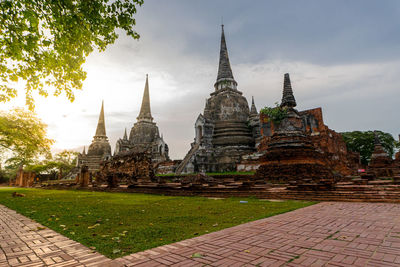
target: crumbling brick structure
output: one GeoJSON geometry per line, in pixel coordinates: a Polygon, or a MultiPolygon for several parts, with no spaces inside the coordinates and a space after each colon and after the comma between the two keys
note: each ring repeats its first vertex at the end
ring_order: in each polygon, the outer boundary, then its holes
{"type": "Polygon", "coordinates": [[[367,172],[375,177],[392,177],[397,173],[395,161],[392,159],[384,149],[382,145],[376,132],[375,133],[374,146],[374,150],[371,156],[371,157],[370,161],[368,165],[367,172]]]}
{"type": "MultiPolygon", "coordinates": [[[[360,167],[360,157],[358,153],[348,151],[345,143],[341,134],[330,129],[324,124],[322,111],[321,107],[302,111],[298,113],[303,122],[303,130],[310,140],[314,147],[323,154],[328,159],[328,163],[334,171],[342,175],[349,175],[356,174],[357,169],[360,167]]],[[[262,140],[259,149],[261,151],[265,151],[271,141],[271,138],[275,131],[277,126],[270,120],[267,115],[261,114],[260,118],[261,122],[261,128],[262,140]]]]}
{"type": "Polygon", "coordinates": [[[90,175],[89,169],[88,166],[84,165],[80,167],[80,172],[77,179],[78,179],[77,184],[81,187],[87,187],[89,185],[90,175]]]}
{"type": "MultiPolygon", "coordinates": [[[[394,164],[397,170],[396,174],[399,175],[400,175],[400,151],[398,151],[395,155],[395,157],[394,164]]],[[[400,134],[399,136],[399,143],[400,141],[400,134]]]]}
{"type": "Polygon", "coordinates": [[[32,187],[34,183],[35,179],[35,173],[33,172],[25,172],[21,166],[18,171],[16,177],[15,184],[14,184],[15,186],[26,187],[32,187]]]}
{"type": "Polygon", "coordinates": [[[157,164],[156,165],[156,173],[159,174],[171,174],[175,173],[177,167],[181,162],[181,160],[170,160],[168,161],[161,162],[157,164]]]}
{"type": "Polygon", "coordinates": [[[399,167],[400,169],[400,151],[395,154],[395,158],[394,162],[395,166],[399,167]]]}
{"type": "Polygon", "coordinates": [[[132,150],[122,152],[110,159],[101,163],[100,172],[96,176],[96,182],[103,183],[107,183],[109,187],[116,187],[119,183],[124,183],[128,185],[132,185],[153,182],[155,176],[154,169],[150,153],[146,152],[136,152],[132,150]]]}
{"type": "Polygon", "coordinates": [[[325,155],[314,147],[310,135],[305,131],[306,125],[299,112],[295,109],[296,103],[293,94],[290,82],[289,74],[285,74],[283,95],[282,100],[281,107],[287,110],[287,116],[278,124],[273,125],[274,130],[266,147],[265,154],[260,160],[260,166],[256,172],[256,176],[263,177],[268,181],[274,181],[291,182],[299,184],[309,183],[318,184],[334,184],[334,175],[325,155]]]}

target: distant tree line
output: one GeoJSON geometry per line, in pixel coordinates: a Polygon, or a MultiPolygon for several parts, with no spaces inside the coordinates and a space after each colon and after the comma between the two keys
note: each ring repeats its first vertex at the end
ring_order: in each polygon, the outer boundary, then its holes
{"type": "MultiPolygon", "coordinates": [[[[361,163],[366,166],[370,160],[372,154],[374,149],[374,142],[375,138],[374,131],[354,131],[350,132],[345,132],[341,133],[346,144],[348,150],[351,151],[360,153],[361,163]]],[[[386,133],[381,131],[377,131],[377,134],[382,145],[384,149],[393,159],[396,149],[400,149],[400,145],[398,141],[396,141],[390,133],[386,133]]]]}

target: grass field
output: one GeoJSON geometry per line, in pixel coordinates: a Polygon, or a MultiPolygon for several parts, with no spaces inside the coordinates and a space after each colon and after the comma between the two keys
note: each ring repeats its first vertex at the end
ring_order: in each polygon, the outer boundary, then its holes
{"type": "Polygon", "coordinates": [[[0,188],[0,203],[64,235],[89,247],[94,247],[99,252],[109,257],[114,258],[166,244],[171,243],[247,222],[286,212],[313,204],[313,202],[289,201],[279,202],[263,201],[253,198],[243,198],[213,199],[201,197],[178,197],[125,193],[112,193],[64,190],[54,190],[11,188],[0,188]],[[25,197],[11,197],[14,191],[25,194],[25,197]],[[240,203],[241,199],[249,203],[240,203]]]}

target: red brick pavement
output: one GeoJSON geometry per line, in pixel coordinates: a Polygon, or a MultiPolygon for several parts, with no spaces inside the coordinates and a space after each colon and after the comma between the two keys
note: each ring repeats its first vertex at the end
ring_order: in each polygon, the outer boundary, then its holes
{"type": "Polygon", "coordinates": [[[0,266],[61,266],[103,266],[112,261],[99,253],[94,253],[90,249],[55,232],[5,207],[0,204],[0,266]]]}
{"type": "Polygon", "coordinates": [[[262,266],[330,266],[334,267],[343,266],[400,266],[400,204],[360,203],[342,203],[326,202],[291,212],[237,226],[191,239],[133,254],[113,261],[129,266],[262,266]]]}
{"type": "Polygon", "coordinates": [[[54,266],[194,266],[330,266],[400,266],[400,204],[360,203],[340,203],[326,202],[291,212],[237,226],[191,239],[133,254],[111,261],[98,253],[92,253],[89,249],[50,230],[36,231],[38,224],[0,205],[0,266],[42,266],[47,264],[54,266]]]}

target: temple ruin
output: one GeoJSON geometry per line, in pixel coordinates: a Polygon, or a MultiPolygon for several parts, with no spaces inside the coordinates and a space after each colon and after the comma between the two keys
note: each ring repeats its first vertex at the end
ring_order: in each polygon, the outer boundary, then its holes
{"type": "Polygon", "coordinates": [[[92,173],[99,171],[101,162],[110,158],[111,156],[111,147],[109,143],[108,138],[106,134],[105,122],[104,111],[104,101],[102,104],[98,122],[95,135],[92,142],[89,147],[86,154],[85,147],[82,153],[78,155],[77,163],[79,170],[83,166],[87,166],[89,172],[92,173]]]}
{"type": "MultiPolygon", "coordinates": [[[[357,174],[357,169],[361,167],[359,153],[348,151],[345,143],[341,134],[334,131],[324,124],[322,109],[319,107],[313,109],[298,111],[298,116],[300,116],[302,123],[302,130],[314,147],[323,154],[332,170],[336,173],[343,176],[357,174]]],[[[267,115],[260,113],[260,124],[261,140],[258,149],[260,157],[267,150],[269,145],[276,130],[277,126],[267,115]]],[[[244,160],[242,165],[249,165],[253,162],[244,160]]],[[[287,87],[290,82],[289,76],[285,80],[287,87]]],[[[258,166],[256,161],[255,165],[258,166]]]]}
{"type": "Polygon", "coordinates": [[[395,161],[393,160],[385,150],[381,143],[377,132],[375,130],[374,135],[374,150],[371,156],[369,164],[366,172],[374,177],[393,177],[395,173],[397,173],[395,161]]]}
{"type": "Polygon", "coordinates": [[[253,100],[251,112],[248,103],[242,92],[237,89],[237,83],[234,78],[230,64],[228,54],[225,38],[223,24],[222,26],[219,65],[217,79],[214,85],[214,91],[206,101],[204,112],[198,116],[194,126],[195,130],[195,137],[190,149],[186,156],[176,169],[176,173],[211,172],[223,172],[236,170],[236,166],[240,161],[242,155],[255,151],[256,141],[259,136],[259,121],[256,119],[258,116],[253,100]]]}
{"type": "Polygon", "coordinates": [[[297,104],[294,97],[291,85],[289,74],[284,74],[284,81],[282,101],[279,107],[287,112],[286,116],[280,123],[272,121],[274,130],[265,151],[265,155],[260,158],[260,165],[255,176],[262,177],[267,181],[280,182],[330,184],[334,183],[334,176],[327,159],[324,154],[316,149],[313,145],[310,137],[305,130],[306,126],[300,114],[295,108],[297,104]]]}
{"type": "Polygon", "coordinates": [[[123,183],[129,186],[134,185],[138,183],[147,183],[154,182],[155,174],[151,156],[151,153],[147,152],[137,152],[133,150],[123,151],[106,161],[102,162],[100,170],[96,184],[106,183],[110,187],[115,187],[123,183]]]}
{"type": "Polygon", "coordinates": [[[152,162],[157,163],[170,160],[168,155],[169,149],[162,136],[160,136],[158,127],[154,121],[153,123],[153,118],[151,114],[150,100],[148,76],[147,74],[140,112],[137,118],[137,122],[132,127],[128,138],[126,130],[123,137],[118,140],[115,148],[114,155],[118,155],[125,151],[134,151],[136,152],[147,151],[151,154],[152,162]]]}

